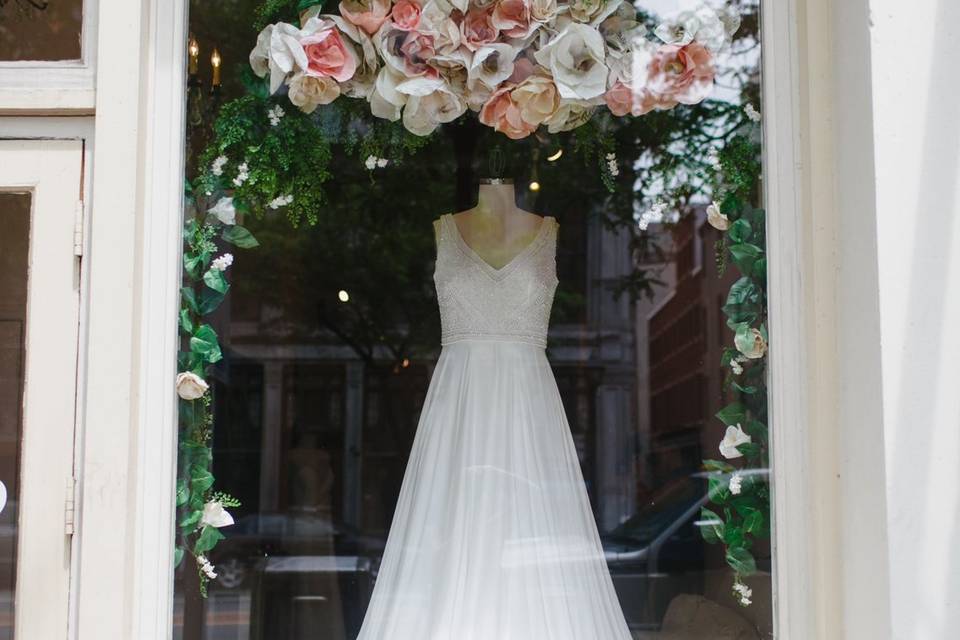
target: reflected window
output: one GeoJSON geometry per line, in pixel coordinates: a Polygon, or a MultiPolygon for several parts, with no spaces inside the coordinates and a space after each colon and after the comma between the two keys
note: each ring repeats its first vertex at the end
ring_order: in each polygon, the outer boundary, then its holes
{"type": "Polygon", "coordinates": [[[63,61],[80,60],[82,53],[83,0],[1,0],[0,5],[0,61],[63,61]]]}

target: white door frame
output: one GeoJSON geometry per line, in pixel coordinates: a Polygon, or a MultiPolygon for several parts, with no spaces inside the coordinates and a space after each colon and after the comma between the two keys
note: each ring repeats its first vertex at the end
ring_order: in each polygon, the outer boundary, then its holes
{"type": "MultiPolygon", "coordinates": [[[[875,458],[875,447],[858,447],[878,417],[871,408],[861,424],[850,424],[866,397],[881,398],[876,376],[858,375],[878,361],[874,313],[876,253],[858,240],[872,235],[870,202],[853,202],[836,185],[862,177],[857,160],[837,147],[870,125],[852,119],[864,109],[862,86],[850,81],[869,57],[865,0],[765,0],[763,19],[767,205],[770,213],[771,390],[776,522],[777,620],[779,640],[889,638],[883,629],[886,555],[884,542],[868,542],[859,534],[884,531],[882,456],[875,458]],[[872,602],[878,624],[846,618],[845,609],[860,611],[872,602]],[[842,295],[859,287],[858,309],[840,302],[842,295]],[[855,203],[858,217],[840,221],[839,213],[855,203]],[[839,131],[829,126],[835,117],[855,126],[839,131]]],[[[96,134],[90,261],[89,358],[86,364],[85,433],[80,572],[76,638],[159,640],[171,637],[175,468],[177,425],[174,381],[180,263],[186,0],[100,0],[99,59],[112,61],[97,73],[96,134]]],[[[855,155],[870,155],[870,143],[859,137],[855,155]]]]}

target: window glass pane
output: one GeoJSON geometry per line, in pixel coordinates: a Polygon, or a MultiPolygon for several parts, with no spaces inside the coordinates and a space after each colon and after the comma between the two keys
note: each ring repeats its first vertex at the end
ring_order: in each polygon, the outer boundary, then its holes
{"type": "Polygon", "coordinates": [[[640,0],[636,3],[464,2],[465,13],[443,2],[343,2],[333,19],[297,14],[297,3],[192,4],[186,160],[189,184],[181,372],[181,428],[176,637],[384,640],[517,637],[538,640],[773,637],[766,395],[765,225],[760,184],[759,1],[735,0],[706,11],[682,0],[640,0]]]}
{"type": "Polygon", "coordinates": [[[13,638],[14,608],[17,570],[18,506],[24,360],[24,330],[26,317],[28,256],[31,198],[30,194],[0,193],[0,217],[5,231],[0,236],[0,638],[13,638]]]}
{"type": "Polygon", "coordinates": [[[49,61],[77,60],[81,58],[83,0],[3,0],[0,4],[0,61],[26,61],[30,60],[49,61]]]}

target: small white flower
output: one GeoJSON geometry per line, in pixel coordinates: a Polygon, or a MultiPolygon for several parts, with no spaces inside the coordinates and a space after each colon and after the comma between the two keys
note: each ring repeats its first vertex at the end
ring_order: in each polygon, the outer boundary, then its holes
{"type": "Polygon", "coordinates": [[[378,158],[376,162],[377,167],[380,168],[384,168],[388,165],[389,161],[388,159],[382,158],[378,158]]]}
{"type": "Polygon", "coordinates": [[[195,558],[201,571],[205,574],[208,579],[215,579],[218,575],[215,571],[214,567],[205,556],[200,555],[195,558]]]}
{"type": "Polygon", "coordinates": [[[679,220],[679,212],[666,212],[667,204],[662,201],[658,201],[647,211],[642,214],[638,220],[638,227],[644,231],[648,228],[650,224],[674,223],[679,220]]]}
{"type": "Polygon", "coordinates": [[[374,155],[369,155],[365,161],[365,165],[367,169],[373,171],[376,167],[377,163],[377,159],[374,155]]]}
{"type": "Polygon", "coordinates": [[[224,508],[221,502],[216,499],[205,504],[201,521],[201,526],[211,526],[217,528],[228,526],[234,524],[234,519],[224,508]]]}
{"type": "Polygon", "coordinates": [[[226,253],[212,261],[210,267],[210,271],[224,271],[233,264],[234,258],[232,254],[226,253]]]}
{"type": "Polygon", "coordinates": [[[276,105],[268,111],[268,116],[271,126],[275,127],[279,125],[280,121],[285,114],[284,111],[280,105],[276,105]]]}
{"type": "Polygon", "coordinates": [[[742,485],[743,477],[738,473],[734,473],[730,479],[729,484],[729,489],[732,495],[739,495],[742,490],[742,485]]]}
{"type": "Polygon", "coordinates": [[[199,399],[205,394],[209,387],[205,380],[191,372],[184,372],[179,374],[176,379],[176,389],[178,396],[184,400],[190,401],[199,399]]]}
{"type": "Polygon", "coordinates": [[[216,176],[221,176],[223,173],[223,169],[228,161],[228,157],[221,155],[216,158],[213,162],[211,166],[211,172],[216,176]]]}
{"type": "Polygon", "coordinates": [[[268,205],[270,209],[276,210],[281,207],[289,205],[293,202],[293,197],[291,193],[287,195],[279,196],[271,201],[268,205]]]}
{"type": "Polygon", "coordinates": [[[730,365],[729,365],[731,369],[733,374],[738,376],[743,373],[743,368],[739,360],[735,358],[730,360],[730,365]]]}
{"type": "Polygon", "coordinates": [[[228,225],[232,225],[236,223],[236,210],[233,202],[233,198],[227,197],[223,197],[217,202],[215,206],[207,211],[216,216],[221,223],[228,225]]]}
{"type": "Polygon", "coordinates": [[[720,453],[724,458],[731,459],[742,457],[744,455],[736,448],[743,444],[752,443],[751,437],[744,432],[740,424],[733,426],[728,426],[724,437],[719,446],[720,453]]]}
{"type": "Polygon", "coordinates": [[[238,187],[242,185],[249,177],[249,169],[248,164],[245,162],[238,166],[238,175],[233,179],[233,184],[238,187]]]}
{"type": "Polygon", "coordinates": [[[759,123],[761,120],[761,115],[754,107],[750,102],[744,106],[744,111],[748,119],[754,122],[759,123]]]}
{"type": "Polygon", "coordinates": [[[706,208],[707,220],[710,225],[716,229],[723,231],[729,229],[730,225],[729,218],[721,212],[719,205],[715,200],[706,208]]]}
{"type": "Polygon", "coordinates": [[[733,593],[741,605],[745,607],[752,604],[752,589],[751,589],[741,582],[738,581],[733,584],[733,593]]]}

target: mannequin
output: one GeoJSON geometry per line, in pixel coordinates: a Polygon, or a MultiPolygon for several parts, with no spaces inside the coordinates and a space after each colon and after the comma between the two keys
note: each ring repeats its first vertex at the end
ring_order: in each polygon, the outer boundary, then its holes
{"type": "Polygon", "coordinates": [[[517,208],[513,180],[496,178],[480,180],[477,205],[472,209],[454,214],[453,219],[464,241],[481,258],[494,268],[501,269],[536,239],[544,220],[541,216],[517,208]]]}

